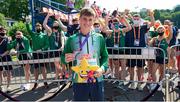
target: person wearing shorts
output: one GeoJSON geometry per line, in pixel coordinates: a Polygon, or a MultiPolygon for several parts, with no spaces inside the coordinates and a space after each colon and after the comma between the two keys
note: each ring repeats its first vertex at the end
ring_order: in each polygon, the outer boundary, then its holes
{"type": "MultiPolygon", "coordinates": [[[[128,33],[127,31],[126,38],[126,46],[129,47],[134,47],[126,50],[127,51],[126,53],[134,55],[132,54],[136,54],[135,55],[141,54],[141,49],[138,47],[146,47],[146,42],[145,35],[149,30],[150,27],[153,26],[155,21],[154,20],[153,12],[148,10],[148,11],[150,18],[150,22],[152,23],[146,23],[142,25],[142,23],[143,23],[139,14],[134,14],[132,20],[133,20],[132,31],[131,29],[128,33]]],[[[134,81],[134,70],[136,65],[137,67],[137,73],[138,81],[142,81],[144,77],[144,72],[143,68],[145,65],[145,61],[141,59],[128,59],[128,60],[127,64],[130,75],[130,80],[134,81]]],[[[135,84],[136,83],[131,83],[129,88],[132,89],[136,89],[135,84]]],[[[144,90],[143,89],[141,86],[142,83],[138,83],[137,87],[139,91],[140,90],[144,90]]]]}
{"type": "MultiPolygon", "coordinates": [[[[106,33],[107,37],[106,42],[106,46],[108,47],[112,47],[112,49],[108,49],[108,53],[114,55],[123,55],[125,54],[125,50],[119,47],[125,47],[125,33],[131,30],[132,29],[130,25],[124,16],[121,18],[122,17],[117,18],[113,18],[112,21],[113,27],[112,25],[112,30],[106,29],[105,28],[103,32],[106,33]],[[121,28],[119,27],[120,23],[124,24],[127,27],[121,28]]],[[[114,77],[120,80],[125,80],[126,66],[126,60],[124,59],[109,59],[109,61],[112,73],[116,76],[114,77]],[[113,64],[115,68],[114,74],[113,72],[114,68],[113,70],[113,64]],[[120,69],[121,66],[121,71],[120,69]]],[[[108,28],[108,24],[109,20],[107,18],[109,18],[107,14],[106,20],[106,26],[104,27],[108,28]]],[[[123,85],[123,82],[118,81],[119,84],[117,85],[119,86],[123,85]]]]}
{"type": "MultiPolygon", "coordinates": [[[[43,52],[43,51],[47,51],[49,47],[49,40],[47,35],[42,32],[42,25],[40,23],[36,23],[35,28],[36,31],[34,33],[30,28],[30,24],[29,26],[30,20],[30,18],[26,18],[26,27],[28,32],[32,39],[32,50],[36,52],[33,52],[33,57],[31,57],[35,60],[38,59],[36,60],[47,58],[47,54],[48,56],[47,52],[43,52]]],[[[38,68],[43,68],[41,69],[42,73],[43,79],[46,80],[46,67],[45,63],[37,63],[33,64],[35,69],[34,70],[35,79],[37,82],[39,74],[38,72],[38,68]]],[[[33,88],[31,89],[33,90],[37,88],[38,84],[36,83],[35,83],[33,88]]],[[[48,84],[49,83],[45,82],[44,83],[45,88],[48,88],[48,84]]]]}
{"type": "MultiPolygon", "coordinates": [[[[5,62],[12,61],[11,56],[7,54],[9,53],[9,52],[7,48],[8,46],[9,41],[6,35],[7,32],[5,28],[4,27],[0,27],[0,62],[5,62]]],[[[2,75],[3,77],[3,69],[4,67],[7,73],[7,83],[6,83],[7,85],[6,90],[7,92],[11,91],[10,85],[11,79],[11,72],[13,68],[12,69],[12,65],[3,65],[3,63],[0,67],[0,90],[2,89],[1,87],[3,80],[2,75]]]]}
{"type": "MultiPolygon", "coordinates": [[[[61,52],[64,48],[65,37],[63,31],[61,31],[59,22],[58,21],[54,21],[53,26],[51,27],[48,26],[47,23],[50,16],[55,16],[50,13],[47,13],[47,15],[43,23],[43,27],[44,27],[47,33],[49,38],[50,50],[56,50],[54,51],[50,51],[50,56],[51,58],[60,57],[61,52]]],[[[66,72],[64,67],[63,65],[63,70],[62,70],[60,65],[60,61],[58,60],[56,61],[55,59],[54,63],[56,71],[55,80],[59,79],[57,78],[62,79],[66,72]]],[[[56,19],[59,20],[60,20],[60,17],[56,15],[56,19]]]]}
{"type": "Polygon", "coordinates": [[[157,28],[158,36],[153,38],[152,39],[150,45],[151,43],[151,46],[160,48],[160,49],[156,49],[155,53],[156,55],[156,60],[155,58],[152,72],[153,76],[152,74],[153,81],[158,82],[162,80],[164,75],[164,64],[165,66],[168,62],[168,60],[165,60],[165,63],[164,60],[167,56],[168,44],[169,44],[172,37],[172,26],[169,26],[169,30],[170,32],[169,36],[165,38],[164,34],[165,30],[164,26],[160,25],[162,26],[160,26],[157,28]],[[155,73],[156,73],[159,68],[159,71],[160,77],[158,78],[155,73]],[[161,48],[163,50],[160,50],[161,48]],[[163,53],[164,52],[166,53],[163,53]],[[160,80],[157,80],[158,79],[160,80]]]}
{"type": "MultiPolygon", "coordinates": [[[[17,55],[17,56],[20,61],[29,60],[31,59],[31,53],[30,53],[32,50],[30,46],[29,40],[24,36],[23,37],[23,33],[20,31],[16,31],[15,38],[16,36],[16,39],[10,43],[8,45],[8,49],[10,50],[14,48],[15,50],[13,53],[17,55]]],[[[30,84],[27,82],[30,82],[30,64],[28,63],[24,64],[26,65],[22,65],[24,68],[25,77],[27,84],[25,84],[21,85],[21,89],[24,90],[29,90],[30,88],[30,84]]]]}
{"type": "MultiPolygon", "coordinates": [[[[156,20],[154,24],[154,26],[152,26],[147,34],[148,34],[147,42],[149,47],[149,43],[150,41],[153,37],[157,37],[158,35],[158,33],[156,31],[157,27],[161,25],[161,22],[158,20],[156,20]]],[[[147,61],[147,65],[146,65],[148,72],[148,76],[147,81],[152,81],[152,72],[153,64],[153,60],[151,59],[147,59],[149,60],[145,60],[147,61]]]]}

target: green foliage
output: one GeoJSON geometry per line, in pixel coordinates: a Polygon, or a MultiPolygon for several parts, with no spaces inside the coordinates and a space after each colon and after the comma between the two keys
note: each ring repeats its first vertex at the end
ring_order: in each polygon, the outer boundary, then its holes
{"type": "Polygon", "coordinates": [[[51,0],[53,1],[61,3],[65,5],[66,4],[66,0],[51,0]]]}
{"type": "Polygon", "coordinates": [[[75,8],[81,9],[80,8],[84,7],[85,1],[86,0],[74,0],[76,1],[75,6],[75,8]]]}
{"type": "Polygon", "coordinates": [[[1,0],[0,3],[0,12],[2,13],[7,17],[17,20],[24,20],[25,16],[27,16],[29,14],[28,5],[28,0],[1,0]]]}
{"type": "MultiPolygon", "coordinates": [[[[75,0],[75,8],[80,9],[78,8],[82,8],[84,4],[84,0],[75,0]]],[[[61,3],[65,5],[66,5],[66,0],[51,0],[53,1],[61,3]]]]}
{"type": "MultiPolygon", "coordinates": [[[[26,16],[29,14],[28,5],[28,1],[30,0],[0,0],[0,12],[5,15],[5,17],[11,18],[18,21],[24,21],[26,16]]],[[[82,7],[84,3],[84,0],[75,0],[75,8],[79,8],[78,9],[82,7]]],[[[66,5],[66,0],[51,0],[53,1],[61,3],[66,5]]]]}
{"type": "Polygon", "coordinates": [[[0,25],[6,27],[7,27],[7,23],[3,14],[0,13],[0,25]]]}
{"type": "Polygon", "coordinates": [[[171,17],[172,19],[171,13],[167,12],[161,12],[160,17],[161,18],[159,18],[162,23],[163,23],[163,21],[168,19],[171,20],[172,20],[171,17]]]}
{"type": "Polygon", "coordinates": [[[160,11],[158,10],[154,10],[154,16],[156,20],[160,18],[160,11]]]}
{"type": "Polygon", "coordinates": [[[172,20],[174,23],[174,25],[177,25],[180,29],[180,11],[179,11],[175,13],[172,13],[172,20]]]}
{"type": "MultiPolygon", "coordinates": [[[[180,5],[178,5],[172,10],[166,9],[160,10],[156,10],[158,9],[154,10],[154,14],[155,20],[160,20],[163,25],[164,20],[168,20],[167,19],[172,21],[176,27],[177,26],[179,29],[180,27],[180,5]]],[[[147,17],[142,17],[145,19],[147,19],[147,17]]]]}
{"type": "MultiPolygon", "coordinates": [[[[27,16],[29,14],[28,5],[28,1],[30,0],[0,0],[0,13],[5,14],[3,15],[5,16],[2,15],[0,14],[0,24],[5,26],[7,25],[5,19],[4,21],[4,16],[6,17],[11,18],[18,21],[24,21],[26,15],[27,16]]],[[[155,19],[158,20],[158,19],[162,22],[167,19],[168,19],[174,22],[174,24],[180,28],[180,23],[179,19],[180,5],[178,5],[172,10],[168,9],[162,10],[155,10],[154,13],[155,19]]],[[[85,0],[75,0],[75,8],[77,8],[78,9],[83,7],[84,5],[85,0]]],[[[53,1],[61,3],[65,5],[66,5],[66,0],[51,0],[53,1]]],[[[148,19],[145,12],[142,12],[141,15],[143,18],[148,19]]],[[[35,1],[37,0],[33,0],[35,1]]]]}
{"type": "Polygon", "coordinates": [[[12,27],[10,27],[9,31],[8,35],[9,33],[9,37],[10,36],[14,39],[15,36],[15,32],[18,30],[22,32],[24,36],[25,36],[30,39],[30,36],[28,34],[25,23],[24,23],[21,21],[19,22],[14,23],[12,27]]]}
{"type": "Polygon", "coordinates": [[[140,12],[140,16],[143,18],[145,18],[147,15],[147,13],[145,12],[140,12]]]}
{"type": "Polygon", "coordinates": [[[175,12],[179,12],[180,10],[180,5],[179,5],[175,6],[176,7],[172,10],[175,12]]]}

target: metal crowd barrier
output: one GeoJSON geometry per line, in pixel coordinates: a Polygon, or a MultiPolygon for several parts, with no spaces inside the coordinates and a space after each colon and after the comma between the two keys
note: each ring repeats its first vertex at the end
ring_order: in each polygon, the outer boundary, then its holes
{"type": "MultiPolygon", "coordinates": [[[[165,71],[167,63],[168,58],[165,54],[165,53],[162,49],[154,47],[122,47],[116,48],[112,47],[108,47],[109,59],[109,66],[111,70],[110,73],[111,77],[113,77],[113,79],[108,79],[108,75],[106,80],[112,80],[115,84],[117,80],[120,83],[124,82],[122,83],[129,89],[137,89],[141,91],[146,89],[146,87],[151,91],[155,89],[155,86],[162,86],[161,84],[166,82],[168,81],[165,75],[165,71]],[[152,70],[153,70],[155,62],[156,63],[161,63],[161,68],[163,72],[161,78],[159,74],[153,74],[152,70]],[[157,76],[156,79],[157,80],[153,80],[152,75],[157,76]],[[134,84],[134,87],[132,87],[132,84],[134,84]],[[134,72],[133,73],[133,74],[130,73],[134,72]],[[130,69],[133,68],[135,69],[130,69]],[[139,73],[139,77],[138,75],[139,73]],[[154,89],[153,87],[154,85],[154,89]]],[[[158,91],[162,91],[165,94],[166,98],[165,100],[168,100],[167,95],[167,90],[164,90],[164,85],[163,85],[163,89],[159,88],[158,91]]],[[[120,87],[116,87],[127,91],[125,87],[120,87]]]]}
{"type": "MultiPolygon", "coordinates": [[[[59,81],[59,79],[55,79],[55,67],[54,62],[57,61],[58,61],[60,65],[60,59],[61,51],[56,50],[53,50],[49,51],[35,52],[27,53],[15,54],[10,54],[3,58],[0,58],[1,62],[0,63],[0,67],[3,68],[3,72],[4,72],[3,76],[7,76],[6,70],[11,71],[12,75],[11,76],[11,80],[10,84],[19,84],[41,82],[48,82],[59,81]],[[30,65],[30,80],[27,82],[25,79],[25,73],[24,71],[25,67],[27,64],[30,65]],[[42,67],[46,67],[47,73],[47,78],[48,79],[44,80],[41,74],[42,67]],[[34,70],[36,66],[38,69],[38,73],[40,74],[37,81],[36,79],[35,81],[34,74],[34,70]]],[[[6,85],[7,83],[5,78],[2,82],[2,85],[6,85]]],[[[61,68],[62,70],[62,65],[61,68]]]]}
{"type": "MultiPolygon", "coordinates": [[[[51,74],[50,75],[52,79],[54,75],[54,68],[52,68],[52,63],[55,61],[60,61],[60,51],[58,51],[55,53],[53,53],[57,50],[53,50],[53,51],[33,52],[29,53],[24,53],[20,55],[20,57],[27,57],[23,55],[24,54],[25,54],[31,57],[30,58],[25,60],[18,60],[17,54],[16,56],[10,55],[13,61],[9,61],[6,59],[7,61],[0,62],[0,66],[13,66],[12,75],[14,78],[15,75],[19,76],[19,79],[24,79],[20,72],[22,72],[23,71],[21,67],[24,67],[25,64],[30,64],[31,66],[31,70],[33,71],[35,63],[36,64],[41,65],[38,63],[44,63],[49,70],[51,74]],[[38,58],[33,58],[33,57],[37,57],[38,58]],[[34,56],[35,55],[37,56],[34,56]]],[[[134,47],[129,48],[129,47],[118,48],[108,47],[108,52],[110,52],[109,55],[109,59],[112,59],[112,62],[115,62],[115,60],[119,60],[121,59],[125,60],[132,59],[136,60],[134,64],[138,64],[137,60],[138,61],[142,59],[144,60],[144,63],[141,64],[145,64],[144,67],[148,67],[147,66],[147,61],[152,61],[153,59],[155,63],[156,61],[156,51],[154,50],[158,50],[159,53],[163,54],[163,56],[165,56],[163,51],[161,49],[157,48],[140,48],[134,47]]],[[[13,80],[12,78],[12,82],[10,83],[14,84],[18,82],[20,82],[20,80],[15,79],[13,80]]],[[[31,73],[32,78],[31,76],[32,81],[29,82],[34,82],[32,74],[31,73]]],[[[165,68],[165,63],[163,66],[164,70],[165,68]]],[[[165,62],[165,59],[163,59],[163,62],[165,62]]],[[[41,80],[42,78],[38,79],[41,80]]],[[[126,68],[127,70],[127,65],[126,68]]],[[[142,68],[144,69],[146,68],[142,68]]]]}
{"type": "MultiPolygon", "coordinates": [[[[159,59],[157,59],[158,54],[161,54],[162,58],[163,67],[164,72],[163,77],[165,77],[165,69],[166,65],[165,63],[167,59],[166,55],[165,57],[165,53],[162,49],[154,47],[121,47],[117,48],[111,47],[107,47],[109,53],[110,51],[109,55],[109,59],[111,59],[113,63],[114,62],[117,60],[122,60],[120,59],[126,60],[126,69],[127,69],[128,69],[128,65],[130,67],[137,66],[138,63],[139,65],[139,66],[143,66],[144,72],[147,72],[148,66],[148,61],[153,61],[153,63],[155,63],[159,61],[159,59]],[[135,62],[132,66],[131,61],[131,60],[129,62],[131,63],[128,63],[129,58],[130,59],[131,59],[135,60],[135,62]],[[144,60],[145,61],[141,61],[145,63],[141,63],[139,64],[138,61],[140,60],[144,60]]],[[[142,82],[153,83],[151,79],[151,81],[146,80],[148,81],[144,81],[142,82]]],[[[125,80],[128,81],[132,81],[130,80],[125,80]]],[[[114,67],[113,65],[112,67],[114,67]]],[[[125,70],[127,71],[128,71],[128,70],[125,70]]]]}
{"type": "Polygon", "coordinates": [[[180,73],[179,75],[180,71],[180,44],[176,44],[178,45],[171,46],[169,53],[170,61],[169,59],[169,64],[168,68],[170,69],[167,70],[168,80],[166,88],[169,92],[167,93],[169,97],[168,96],[169,100],[170,101],[177,101],[179,98],[177,92],[178,94],[179,87],[178,89],[177,85],[180,84],[180,73]]]}
{"type": "MultiPolygon", "coordinates": [[[[161,83],[159,81],[165,81],[165,70],[166,64],[165,64],[167,57],[166,58],[165,53],[162,49],[154,47],[146,47],[148,48],[140,47],[122,47],[116,48],[112,47],[108,47],[109,59],[109,69],[112,69],[105,75],[105,80],[110,81],[115,85],[119,86],[115,83],[117,82],[121,82],[129,88],[132,83],[134,83],[135,89],[137,88],[139,83],[142,84],[142,89],[143,89],[151,84],[157,84],[161,83]],[[162,63],[163,73],[162,77],[164,77],[160,80],[158,79],[159,75],[157,75],[157,80],[155,81],[154,82],[151,78],[149,81],[148,76],[149,72],[152,71],[153,66],[151,66],[155,63],[159,62],[159,61],[162,63]],[[137,71],[135,72],[138,68],[133,66],[141,66],[143,67],[141,69],[142,73],[139,73],[145,77],[143,77],[139,76],[139,79],[137,71]],[[134,75],[129,74],[132,67],[134,67],[134,71],[133,69],[134,75]],[[124,69],[122,71],[122,67],[123,65],[124,69]],[[129,78],[133,76],[133,79],[129,78]],[[159,60],[158,57],[162,58],[159,60]]],[[[24,53],[25,55],[21,54],[21,55],[18,54],[14,56],[15,55],[9,55],[12,59],[12,61],[6,60],[7,61],[2,61],[0,62],[0,66],[6,67],[5,66],[9,67],[11,66],[14,68],[11,70],[12,74],[11,83],[9,84],[18,84],[42,82],[50,82],[59,81],[59,79],[55,79],[55,68],[54,63],[55,61],[59,61],[60,63],[60,59],[61,51],[58,51],[54,50],[52,51],[34,52],[28,53],[24,53]],[[42,76],[43,75],[39,76],[38,80],[35,80],[34,73],[35,66],[38,66],[39,73],[41,73],[42,68],[39,67],[43,65],[46,67],[47,71],[47,77],[45,81],[42,76]],[[31,73],[30,77],[30,81],[27,82],[25,78],[24,72],[24,68],[26,64],[29,64],[31,68],[30,69],[31,73]],[[19,57],[24,55],[25,59],[19,57]],[[26,57],[31,56],[30,59],[26,57]]],[[[7,83],[4,79],[3,81],[3,85],[6,85],[7,83]]],[[[70,80],[72,79],[62,79],[62,81],[70,80]]],[[[70,73],[70,69],[69,71],[67,67],[66,71],[70,73]]],[[[166,96],[167,94],[169,92],[166,92],[166,96]]],[[[69,67],[69,65],[66,66],[69,67]]],[[[125,91],[127,91],[126,88],[125,91]]],[[[73,62],[72,65],[73,67],[73,62]]]]}

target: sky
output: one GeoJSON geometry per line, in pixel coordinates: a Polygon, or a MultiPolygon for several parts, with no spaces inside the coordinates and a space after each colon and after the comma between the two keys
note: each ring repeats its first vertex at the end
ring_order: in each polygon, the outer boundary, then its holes
{"type": "Polygon", "coordinates": [[[89,0],[91,4],[95,1],[96,1],[96,4],[100,6],[102,8],[106,8],[106,9],[111,11],[111,12],[116,9],[118,8],[119,11],[125,11],[123,10],[127,8],[130,9],[132,11],[140,11],[141,8],[154,9],[173,9],[176,5],[180,4],[180,0],[89,0]]]}

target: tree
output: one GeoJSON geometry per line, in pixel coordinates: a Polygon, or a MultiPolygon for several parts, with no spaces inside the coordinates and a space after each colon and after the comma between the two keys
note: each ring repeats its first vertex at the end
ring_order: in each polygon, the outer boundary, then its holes
{"type": "Polygon", "coordinates": [[[180,10],[180,5],[179,5],[175,6],[176,7],[172,10],[175,12],[179,12],[180,10]]]}
{"type": "Polygon", "coordinates": [[[86,0],[74,0],[76,1],[75,6],[75,8],[81,9],[80,8],[84,7],[85,1],[86,0]]]}
{"type": "Polygon", "coordinates": [[[139,11],[141,12],[139,12],[141,17],[144,18],[147,16],[147,9],[144,8],[139,11]]]}
{"type": "Polygon", "coordinates": [[[25,23],[24,23],[21,21],[19,22],[14,23],[12,27],[10,27],[8,34],[10,36],[14,39],[15,37],[15,33],[17,30],[21,31],[24,35],[25,36],[30,39],[32,38],[28,35],[28,34],[25,23]]]}
{"type": "Polygon", "coordinates": [[[160,11],[156,9],[155,11],[154,9],[154,14],[155,20],[158,20],[160,17],[160,11]]]}
{"type": "Polygon", "coordinates": [[[65,5],[66,4],[66,0],[51,0],[57,2],[58,2],[65,5]]]}
{"type": "Polygon", "coordinates": [[[4,14],[6,16],[4,17],[8,17],[16,20],[24,20],[25,16],[27,16],[29,14],[28,5],[28,0],[1,0],[0,3],[0,12],[4,14]]]}
{"type": "MultiPolygon", "coordinates": [[[[78,9],[82,8],[84,5],[85,0],[75,0],[75,8],[78,9]]],[[[51,0],[53,1],[61,3],[65,5],[66,5],[66,0],[51,0]]]]}
{"type": "Polygon", "coordinates": [[[3,14],[0,13],[0,25],[6,27],[7,27],[7,23],[3,14]]]}
{"type": "MultiPolygon", "coordinates": [[[[28,5],[28,1],[30,0],[0,0],[0,12],[6,16],[4,17],[8,17],[18,21],[23,21],[25,20],[25,16],[29,15],[28,5]]],[[[84,3],[84,0],[75,0],[75,8],[79,8],[78,9],[82,7],[84,3]]],[[[51,0],[53,1],[61,3],[65,5],[66,5],[66,0],[51,0]]],[[[35,1],[37,0],[33,0],[35,1]]]]}
{"type": "Polygon", "coordinates": [[[174,26],[175,24],[179,29],[180,27],[180,10],[179,12],[173,13],[172,16],[172,21],[174,22],[174,26]]]}

